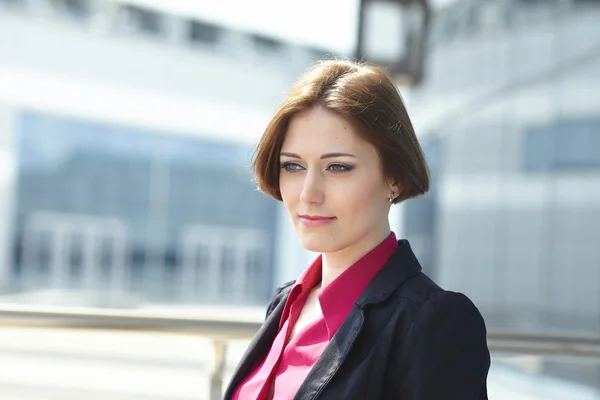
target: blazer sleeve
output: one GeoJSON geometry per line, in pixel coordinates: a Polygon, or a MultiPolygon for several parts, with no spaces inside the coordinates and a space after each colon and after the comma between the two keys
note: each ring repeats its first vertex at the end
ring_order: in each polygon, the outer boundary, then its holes
{"type": "Polygon", "coordinates": [[[404,376],[400,377],[401,385],[399,398],[406,400],[436,400],[440,399],[480,400],[487,399],[486,381],[490,365],[490,356],[487,344],[485,323],[479,311],[471,301],[463,294],[449,291],[442,291],[433,296],[431,300],[424,304],[415,317],[402,350],[401,359],[405,361],[401,372],[404,376]]]}

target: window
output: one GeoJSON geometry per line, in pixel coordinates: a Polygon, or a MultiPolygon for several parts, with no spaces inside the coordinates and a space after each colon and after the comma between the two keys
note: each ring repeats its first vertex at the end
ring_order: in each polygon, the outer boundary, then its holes
{"type": "Polygon", "coordinates": [[[260,35],[253,35],[252,38],[255,46],[259,52],[268,53],[274,53],[279,51],[282,47],[282,43],[275,39],[270,38],[260,35]]]}
{"type": "Polygon", "coordinates": [[[193,298],[199,295],[203,300],[211,302],[221,301],[243,302],[252,299],[260,299],[266,290],[261,285],[247,284],[251,282],[268,280],[268,269],[263,265],[257,266],[256,263],[266,260],[267,254],[266,232],[255,229],[200,225],[188,225],[181,231],[179,245],[181,264],[181,277],[184,284],[180,294],[185,298],[193,298]]]}
{"type": "MultiPolygon", "coordinates": [[[[86,247],[85,238],[80,232],[70,232],[66,238],[68,245],[67,247],[68,251],[67,255],[68,273],[69,279],[71,282],[80,280],[82,278],[85,261],[85,245],[86,247]]],[[[74,285],[70,287],[75,287],[74,285]]]]}
{"type": "Polygon", "coordinates": [[[222,35],[223,31],[222,28],[218,27],[218,26],[197,21],[191,21],[190,26],[190,30],[189,35],[192,42],[205,44],[209,45],[213,45],[217,44],[222,35]]]}
{"type": "Polygon", "coordinates": [[[84,0],[53,0],[53,4],[59,13],[69,19],[78,21],[87,19],[90,14],[90,9],[88,1],[84,0]]]}
{"type": "Polygon", "coordinates": [[[128,5],[124,7],[126,27],[129,30],[155,35],[162,33],[163,29],[162,16],[158,13],[154,11],[134,6],[128,5]]]}
{"type": "MultiPolygon", "coordinates": [[[[16,286],[27,280],[46,285],[57,246],[25,231],[26,220],[31,214],[42,211],[51,211],[62,216],[83,215],[90,221],[109,218],[118,219],[126,227],[127,235],[106,231],[85,238],[85,245],[69,240],[62,265],[71,266],[80,276],[83,265],[93,260],[98,269],[94,279],[102,290],[115,285],[125,286],[150,297],[157,296],[162,300],[179,300],[180,293],[186,301],[222,301],[219,280],[225,269],[240,271],[230,282],[239,298],[230,297],[232,302],[267,301],[269,294],[268,284],[272,269],[269,249],[276,223],[277,204],[256,190],[247,167],[251,154],[249,147],[238,143],[187,137],[167,132],[24,112],[20,117],[17,138],[18,157],[17,198],[14,248],[20,249],[14,260],[14,277],[16,286]],[[181,244],[172,240],[188,225],[217,227],[204,232],[199,240],[181,244]],[[222,243],[234,243],[234,250],[223,255],[222,245],[211,240],[223,237],[222,243]],[[181,292],[178,288],[179,276],[184,276],[181,292]],[[159,285],[154,279],[154,275],[165,278],[159,285]],[[124,271],[124,276],[115,275],[115,271],[124,271]],[[258,284],[246,285],[253,278],[258,284]],[[256,266],[255,257],[263,261],[256,266]],[[21,279],[20,271],[24,271],[25,278],[21,279]],[[234,225],[240,228],[225,228],[234,225]]],[[[69,230],[69,234],[84,234],[85,229],[69,230]]]]}
{"type": "Polygon", "coordinates": [[[527,171],[558,171],[570,169],[593,168],[600,168],[600,120],[573,120],[571,121],[560,121],[553,125],[532,128],[525,134],[525,154],[524,166],[527,171]]]}

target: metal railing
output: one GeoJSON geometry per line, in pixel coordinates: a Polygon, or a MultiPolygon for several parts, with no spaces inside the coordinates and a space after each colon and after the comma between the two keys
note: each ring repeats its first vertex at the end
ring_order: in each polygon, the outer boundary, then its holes
{"type": "MultiPolygon", "coordinates": [[[[228,341],[232,339],[248,339],[253,337],[262,324],[261,313],[225,312],[195,312],[184,315],[170,311],[106,309],[75,307],[9,305],[0,305],[0,325],[43,327],[85,328],[114,330],[163,331],[194,333],[211,339],[213,344],[214,360],[210,372],[210,400],[221,399],[228,341]]],[[[504,332],[488,332],[488,346],[493,353],[503,354],[538,355],[561,357],[579,357],[600,359],[600,336],[580,336],[557,334],[504,332]]]]}

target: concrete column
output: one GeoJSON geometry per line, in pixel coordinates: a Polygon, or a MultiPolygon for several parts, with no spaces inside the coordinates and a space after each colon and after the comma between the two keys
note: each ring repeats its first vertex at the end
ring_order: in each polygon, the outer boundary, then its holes
{"type": "Polygon", "coordinates": [[[14,198],[15,198],[17,168],[16,163],[17,158],[16,153],[15,113],[13,109],[5,104],[0,103],[0,293],[8,291],[10,283],[10,276],[12,257],[11,252],[13,241],[13,226],[15,206],[14,198]]]}
{"type": "Polygon", "coordinates": [[[405,205],[402,203],[393,205],[390,210],[389,217],[390,228],[396,235],[397,239],[401,239],[404,238],[404,231],[403,222],[405,210],[405,205]]]}

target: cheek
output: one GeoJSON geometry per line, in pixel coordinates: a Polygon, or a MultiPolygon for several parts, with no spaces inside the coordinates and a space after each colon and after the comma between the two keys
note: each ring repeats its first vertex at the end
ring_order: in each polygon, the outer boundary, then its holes
{"type": "Polygon", "coordinates": [[[371,218],[375,214],[380,213],[384,208],[385,195],[381,186],[376,180],[367,178],[362,179],[358,179],[350,184],[343,185],[335,190],[336,203],[344,205],[344,212],[353,216],[353,219],[359,219],[363,216],[371,218]]]}
{"type": "Polygon", "coordinates": [[[292,177],[281,175],[279,181],[279,188],[283,201],[286,206],[289,204],[294,203],[296,198],[299,196],[296,192],[298,192],[296,188],[297,184],[295,184],[293,179],[289,179],[292,177]]]}

